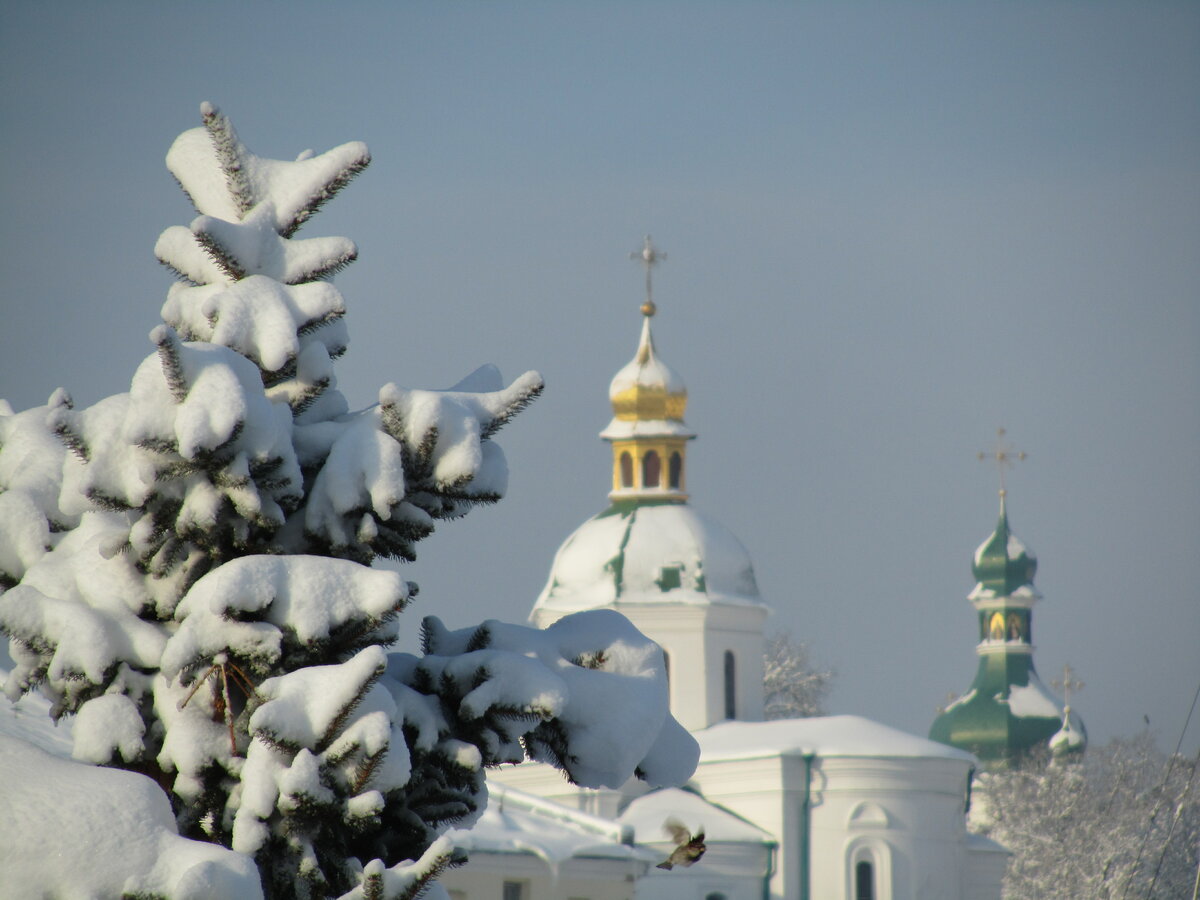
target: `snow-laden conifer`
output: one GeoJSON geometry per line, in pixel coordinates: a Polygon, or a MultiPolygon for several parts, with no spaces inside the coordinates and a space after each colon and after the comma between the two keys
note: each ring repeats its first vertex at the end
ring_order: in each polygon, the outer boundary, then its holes
{"type": "Polygon", "coordinates": [[[580,785],[617,785],[635,772],[653,783],[678,783],[690,775],[697,745],[669,715],[662,652],[619,615],[594,612],[563,620],[544,632],[493,622],[458,633],[426,619],[423,656],[387,655],[416,587],[393,571],[369,567],[379,557],[408,561],[437,523],[504,495],[508,469],[493,436],[542,391],[541,378],[531,371],[507,385],[486,365],[446,392],[383,386],[374,404],[354,411],[338,390],[333,365],[348,347],[344,300],[329,278],[358,254],[346,238],[296,237],[299,228],[370,162],[365,145],[354,143],[287,161],[260,158],[246,148],[223,113],[204,103],[201,127],[181,134],[168,152],[167,164],[199,213],[189,226],[168,227],[155,246],[159,258],[177,277],[128,391],[81,409],[61,390],[43,407],[16,414],[0,407],[0,622],[16,664],[4,686],[12,699],[35,688],[51,700],[53,716],[73,715],[76,759],[143,772],[168,791],[181,835],[224,845],[257,862],[267,897],[414,897],[453,859],[442,832],[471,824],[487,800],[483,769],[529,756],[553,762],[580,785]]]}

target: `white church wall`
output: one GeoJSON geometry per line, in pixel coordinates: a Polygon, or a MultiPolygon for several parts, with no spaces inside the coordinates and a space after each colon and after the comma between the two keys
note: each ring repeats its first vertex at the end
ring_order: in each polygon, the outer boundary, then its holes
{"type": "Polygon", "coordinates": [[[857,864],[863,861],[871,866],[876,900],[960,900],[966,875],[965,795],[969,765],[963,760],[931,758],[833,757],[818,760],[814,770],[812,817],[812,897],[853,899],[857,864]]]}
{"type": "MultiPolygon", "coordinates": [[[[809,815],[810,839],[808,854],[811,899],[854,900],[854,863],[869,860],[876,884],[876,900],[957,900],[965,896],[970,883],[979,897],[998,898],[1000,881],[991,881],[994,854],[978,853],[981,861],[973,870],[968,863],[964,805],[969,763],[965,760],[935,758],[817,757],[812,763],[809,815]]],[[[805,764],[802,755],[779,755],[753,759],[702,761],[692,782],[710,801],[720,804],[780,838],[770,896],[782,900],[798,900],[802,895],[805,764]]]]}
{"type": "Polygon", "coordinates": [[[800,897],[799,865],[800,849],[795,839],[801,823],[803,780],[802,773],[803,759],[770,754],[761,758],[711,761],[702,760],[691,782],[709,801],[721,805],[781,840],[775,852],[775,870],[770,885],[770,898],[800,897]]]}
{"type": "Polygon", "coordinates": [[[669,656],[671,703],[673,715],[689,730],[698,730],[726,719],[726,686],[724,654],[731,651],[734,658],[734,696],[735,718],[747,721],[761,721],[763,714],[762,684],[764,668],[763,623],[768,612],[765,606],[733,604],[641,604],[625,603],[617,607],[641,631],[660,645],[669,656]]]}

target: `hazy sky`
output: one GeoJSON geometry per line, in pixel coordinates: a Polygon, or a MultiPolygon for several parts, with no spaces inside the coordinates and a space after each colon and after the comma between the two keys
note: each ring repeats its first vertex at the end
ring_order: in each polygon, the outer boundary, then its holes
{"type": "Polygon", "coordinates": [[[171,280],[151,254],[158,233],[194,215],[162,163],[173,137],[198,123],[200,101],[217,102],[256,153],[281,159],[360,138],[375,160],[303,233],[349,235],[361,258],[336,280],[348,303],[351,350],[339,367],[340,386],[355,407],[372,403],[382,383],[444,388],[486,361],[512,377],[531,367],[545,374],[547,394],[500,434],[512,468],[509,498],[439,530],[407,573],[423,587],[409,624],[431,611],[457,627],[488,617],[522,621],[537,596],[559,542],[608,501],[610,453],[596,434],[608,422],[607,383],[636,349],[643,273],[628,257],[648,231],[669,255],[655,277],[657,348],[690,387],[692,503],[726,523],[748,547],[774,618],[838,671],[830,706],[923,734],[949,692],[966,690],[976,666],[970,554],[995,526],[997,473],[976,460],[1002,425],[1029,458],[1008,476],[1010,523],[1040,559],[1035,662],[1047,683],[1069,662],[1087,686],[1074,700],[1095,742],[1139,731],[1147,715],[1163,746],[1174,747],[1200,677],[1200,8],[1196,3],[259,3],[6,3],[0,11],[0,305],[0,396],[25,409],[64,385],[81,405],[127,389],[171,280]]]}

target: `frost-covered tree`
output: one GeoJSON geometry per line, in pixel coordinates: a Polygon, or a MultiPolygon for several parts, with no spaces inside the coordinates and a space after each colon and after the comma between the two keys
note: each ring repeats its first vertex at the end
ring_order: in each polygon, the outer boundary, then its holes
{"type": "Polygon", "coordinates": [[[1116,740],[1101,748],[1089,749],[1085,760],[1046,762],[1045,757],[1034,757],[1013,768],[981,775],[972,812],[973,827],[1006,846],[1013,853],[1004,887],[1004,900],[1173,900],[1191,896],[1200,867],[1200,787],[1196,760],[1167,756],[1156,748],[1149,732],[1130,740],[1116,740]]]}
{"type": "Polygon", "coordinates": [[[824,701],[830,687],[834,673],[813,663],[806,643],[795,640],[788,631],[780,631],[769,637],[766,641],[764,679],[764,718],[768,720],[817,716],[824,715],[824,701]]]}
{"type": "Polygon", "coordinates": [[[332,362],[347,350],[344,299],[329,279],[357,256],[349,239],[296,237],[299,227],[369,164],[366,146],[354,142],[288,162],[257,157],[242,144],[226,116],[204,103],[201,126],[181,134],[167,154],[167,165],[199,213],[189,227],[168,227],[155,246],[159,259],[178,276],[151,336],[155,351],[136,368],[129,391],[81,409],[60,389],[45,407],[0,416],[0,622],[16,664],[4,687],[11,699],[35,689],[51,700],[53,716],[72,715],[75,758],[147,774],[168,792],[181,835],[225,845],[257,862],[267,897],[411,897],[453,860],[442,832],[471,824],[486,800],[483,768],[528,757],[551,761],[582,786],[616,785],[634,773],[656,784],[685,781],[698,755],[694,742],[669,714],[662,652],[619,615],[596,611],[564,620],[544,632],[494,622],[452,633],[431,616],[423,622],[423,656],[387,655],[416,587],[392,570],[369,567],[375,559],[409,560],[436,524],[503,496],[507,467],[493,436],[543,389],[534,371],[507,385],[487,366],[446,392],[383,386],[374,405],[353,411],[337,388],[332,362]]]}

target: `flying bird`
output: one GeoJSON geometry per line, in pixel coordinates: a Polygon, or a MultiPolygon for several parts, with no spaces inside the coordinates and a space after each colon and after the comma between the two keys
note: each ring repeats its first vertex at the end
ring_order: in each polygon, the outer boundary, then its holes
{"type": "Polygon", "coordinates": [[[690,866],[700,859],[706,851],[705,836],[703,828],[695,835],[691,835],[688,828],[675,818],[668,818],[662,828],[677,845],[666,860],[658,864],[657,868],[671,870],[677,865],[686,867],[690,866]]]}

